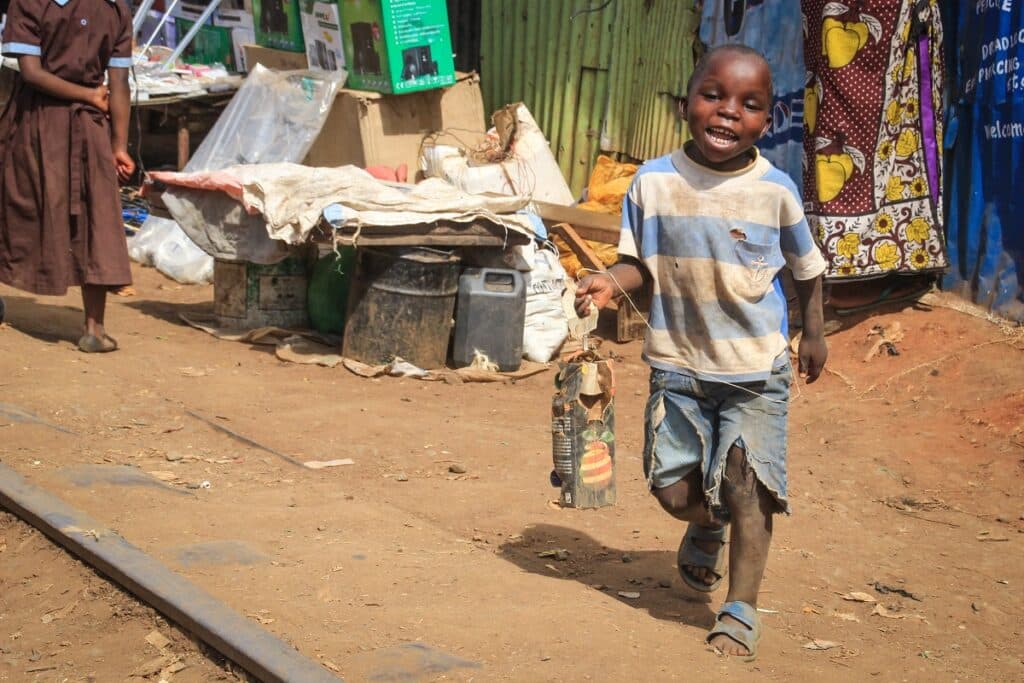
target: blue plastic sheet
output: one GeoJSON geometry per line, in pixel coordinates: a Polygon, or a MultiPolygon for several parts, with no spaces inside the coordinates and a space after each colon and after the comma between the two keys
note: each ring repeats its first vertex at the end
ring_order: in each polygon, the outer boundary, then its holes
{"type": "Polygon", "coordinates": [[[1024,13],[1021,2],[1006,0],[972,0],[968,2],[947,2],[946,24],[955,32],[956,58],[948,63],[953,70],[955,99],[950,105],[946,144],[951,171],[948,215],[947,242],[951,267],[943,286],[1010,319],[1024,322],[1024,13]]]}

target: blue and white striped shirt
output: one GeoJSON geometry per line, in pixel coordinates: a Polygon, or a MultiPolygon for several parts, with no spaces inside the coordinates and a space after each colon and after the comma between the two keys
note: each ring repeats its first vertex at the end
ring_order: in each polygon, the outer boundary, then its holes
{"type": "Polygon", "coordinates": [[[813,279],[823,273],[827,265],[811,235],[796,188],[788,176],[759,155],[746,169],[728,173],[717,172],[693,162],[682,149],[641,166],[624,200],[619,254],[636,258],[645,265],[654,281],[649,330],[645,339],[644,358],[653,367],[713,381],[748,382],[766,380],[780,355],[786,351],[786,301],[775,275],[787,265],[797,280],[813,279]]]}

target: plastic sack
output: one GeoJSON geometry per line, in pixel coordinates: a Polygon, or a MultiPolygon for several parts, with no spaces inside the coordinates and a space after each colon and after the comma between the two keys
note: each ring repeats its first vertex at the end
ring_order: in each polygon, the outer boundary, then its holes
{"type": "Polygon", "coordinates": [[[637,164],[617,162],[605,155],[599,155],[589,180],[587,190],[587,201],[579,204],[578,208],[599,212],[615,214],[620,214],[624,196],[627,192],[638,169],[637,164]]]}
{"type": "Polygon", "coordinates": [[[344,70],[333,72],[307,71],[272,71],[257,63],[185,167],[184,171],[205,171],[220,170],[232,165],[280,162],[302,162],[318,136],[330,111],[337,93],[347,76],[344,70]]]}
{"type": "Polygon", "coordinates": [[[525,274],[526,303],[523,344],[523,356],[529,360],[536,362],[547,362],[556,354],[568,336],[568,323],[562,305],[562,298],[566,276],[557,254],[550,248],[536,248],[532,242],[522,248],[522,255],[531,266],[531,270],[525,274]]]}
{"type": "MultiPolygon", "coordinates": [[[[534,200],[563,205],[573,205],[574,197],[564,177],[548,141],[526,106],[521,103],[508,105],[495,113],[492,118],[499,127],[515,132],[507,150],[508,157],[492,163],[471,163],[458,148],[446,146],[425,146],[421,154],[420,167],[426,177],[440,177],[467,192],[476,194],[487,193],[527,196],[534,200]]],[[[489,142],[498,145],[500,134],[493,130],[486,135],[489,142]]]]}
{"type": "Polygon", "coordinates": [[[128,240],[129,255],[132,259],[145,265],[154,266],[164,274],[183,284],[201,284],[211,282],[213,277],[213,258],[201,250],[174,221],[150,215],[143,224],[138,233],[128,240]]]}

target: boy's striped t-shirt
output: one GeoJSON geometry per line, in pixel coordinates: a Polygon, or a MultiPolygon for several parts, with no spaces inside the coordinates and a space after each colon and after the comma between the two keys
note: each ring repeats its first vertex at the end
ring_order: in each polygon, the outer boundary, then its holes
{"type": "Polygon", "coordinates": [[[682,149],[641,166],[624,200],[619,254],[640,260],[654,280],[649,325],[644,348],[644,359],[654,367],[714,381],[749,382],[765,380],[786,349],[786,300],[776,276],[783,265],[789,266],[796,280],[810,280],[824,273],[826,264],[810,232],[794,183],[760,155],[747,168],[731,173],[717,172],[695,163],[682,149]]]}

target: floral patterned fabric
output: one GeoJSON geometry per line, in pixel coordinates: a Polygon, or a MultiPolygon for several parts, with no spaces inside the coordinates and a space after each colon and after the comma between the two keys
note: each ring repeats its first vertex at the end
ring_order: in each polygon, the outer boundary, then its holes
{"type": "Polygon", "coordinates": [[[805,159],[804,196],[807,218],[829,264],[825,276],[832,280],[878,276],[894,271],[920,272],[946,269],[941,190],[942,94],[943,70],[941,21],[935,0],[850,0],[846,2],[802,0],[808,80],[805,95],[805,159]]]}

